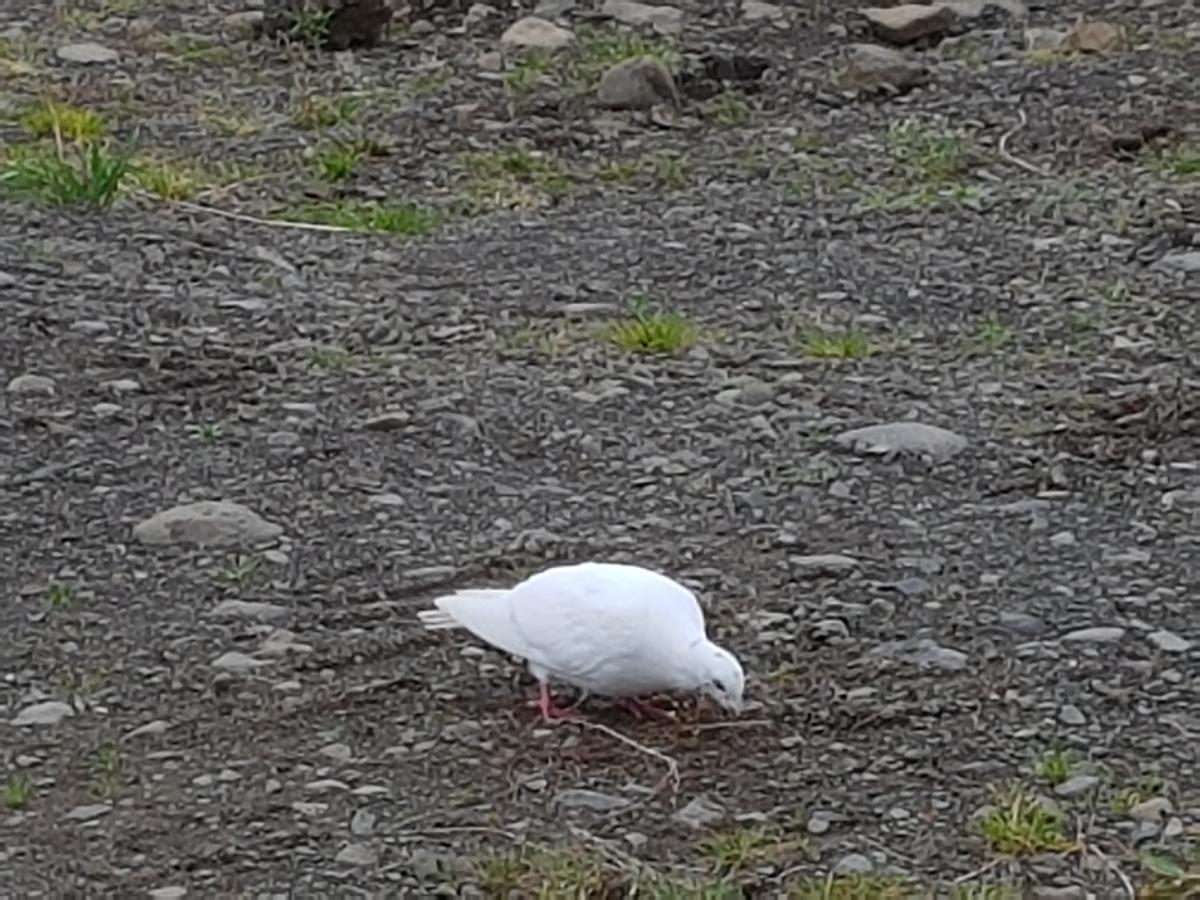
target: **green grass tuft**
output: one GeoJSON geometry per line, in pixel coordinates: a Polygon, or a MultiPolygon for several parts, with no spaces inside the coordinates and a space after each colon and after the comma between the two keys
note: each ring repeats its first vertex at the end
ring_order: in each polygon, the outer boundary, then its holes
{"type": "Polygon", "coordinates": [[[609,323],[603,330],[603,336],[610,343],[628,352],[659,354],[676,354],[692,346],[698,339],[697,329],[688,319],[679,314],[648,309],[643,297],[633,303],[631,315],[624,319],[609,323]]]}
{"type": "Polygon", "coordinates": [[[856,330],[832,331],[813,329],[803,334],[801,344],[803,352],[810,357],[820,359],[843,360],[857,360],[865,358],[874,352],[874,348],[865,334],[856,330]]]}
{"type": "Polygon", "coordinates": [[[80,205],[103,211],[112,205],[124,179],[129,173],[132,154],[130,150],[112,151],[108,145],[96,141],[75,147],[75,159],[71,159],[65,150],[61,157],[53,149],[44,148],[37,152],[18,154],[0,164],[0,190],[15,195],[37,199],[59,206],[80,205]]]}
{"type": "Polygon", "coordinates": [[[281,215],[286,221],[335,226],[363,232],[378,232],[413,237],[430,234],[439,228],[443,221],[442,215],[435,210],[412,204],[379,204],[373,203],[332,202],[309,204],[293,207],[281,215]]]}
{"type": "Polygon", "coordinates": [[[1000,853],[1012,856],[1030,855],[1067,849],[1071,843],[1065,838],[1063,816],[1044,807],[1039,798],[1018,784],[994,794],[992,807],[979,823],[980,830],[991,847],[1000,853]]]}
{"type": "Polygon", "coordinates": [[[106,135],[109,129],[103,115],[89,109],[48,101],[26,112],[21,118],[21,125],[34,137],[45,138],[57,135],[63,139],[81,142],[98,140],[106,135]]]}

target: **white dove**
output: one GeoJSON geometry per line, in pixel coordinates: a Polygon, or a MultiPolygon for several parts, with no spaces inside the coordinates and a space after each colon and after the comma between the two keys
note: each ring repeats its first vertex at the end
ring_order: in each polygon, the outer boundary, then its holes
{"type": "Polygon", "coordinates": [[[427,630],[464,628],[487,643],[525,660],[541,687],[537,704],[545,720],[571,716],[554,704],[548,688],[551,678],[599,695],[627,699],[662,691],[698,691],[710,696],[726,709],[741,712],[744,683],[744,671],[734,655],[707,639],[702,611],[693,593],[669,577],[635,565],[589,562],[551,567],[524,580],[511,589],[466,589],[434,599],[434,608],[417,614],[427,630]]]}

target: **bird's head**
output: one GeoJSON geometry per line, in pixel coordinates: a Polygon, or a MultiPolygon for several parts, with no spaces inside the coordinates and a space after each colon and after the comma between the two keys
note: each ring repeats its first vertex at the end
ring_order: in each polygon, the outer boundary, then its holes
{"type": "Polygon", "coordinates": [[[701,645],[699,662],[697,687],[700,692],[711,697],[722,707],[735,713],[740,713],[743,708],[744,673],[742,667],[735,656],[725,649],[710,642],[705,645],[701,645]]]}

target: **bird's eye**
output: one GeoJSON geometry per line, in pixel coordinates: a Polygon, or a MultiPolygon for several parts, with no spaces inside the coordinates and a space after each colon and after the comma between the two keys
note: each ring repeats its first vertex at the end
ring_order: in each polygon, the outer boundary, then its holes
{"type": "Polygon", "coordinates": [[[724,685],[719,679],[714,679],[712,683],[717,690],[723,693],[727,690],[724,685]]]}

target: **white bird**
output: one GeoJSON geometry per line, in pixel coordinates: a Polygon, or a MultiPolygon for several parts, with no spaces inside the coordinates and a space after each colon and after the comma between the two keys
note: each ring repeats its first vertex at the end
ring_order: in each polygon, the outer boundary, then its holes
{"type": "Polygon", "coordinates": [[[511,589],[466,589],[434,599],[434,608],[417,613],[427,630],[463,628],[489,644],[524,660],[540,687],[537,705],[546,720],[570,715],[554,705],[548,689],[551,678],[598,695],[628,699],[663,691],[697,691],[710,696],[727,709],[740,713],[744,686],[744,671],[734,655],[707,639],[702,609],[691,591],[669,577],[635,565],[587,562],[552,567],[524,580],[511,589]]]}

